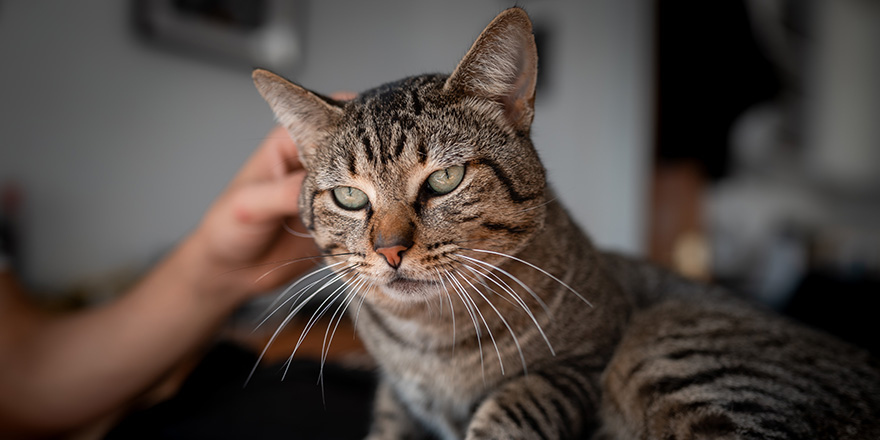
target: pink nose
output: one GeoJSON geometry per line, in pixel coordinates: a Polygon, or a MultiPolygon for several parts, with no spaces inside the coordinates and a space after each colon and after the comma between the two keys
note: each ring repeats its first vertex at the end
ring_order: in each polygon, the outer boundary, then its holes
{"type": "Polygon", "coordinates": [[[376,249],[376,252],[383,256],[389,265],[396,269],[400,266],[402,258],[402,253],[409,248],[401,245],[394,245],[396,246],[385,247],[376,249]]]}

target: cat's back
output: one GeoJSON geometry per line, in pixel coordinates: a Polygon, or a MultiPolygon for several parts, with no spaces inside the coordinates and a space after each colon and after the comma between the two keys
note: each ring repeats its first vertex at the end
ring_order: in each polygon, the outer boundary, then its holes
{"type": "MultiPolygon", "coordinates": [[[[605,434],[608,438],[714,438],[771,439],[823,438],[880,439],[880,370],[876,361],[865,351],[716,291],[697,292],[698,288],[691,286],[692,291],[664,299],[642,298],[644,309],[635,313],[603,378],[605,434]]],[[[665,285],[655,279],[655,287],[665,285]]]]}

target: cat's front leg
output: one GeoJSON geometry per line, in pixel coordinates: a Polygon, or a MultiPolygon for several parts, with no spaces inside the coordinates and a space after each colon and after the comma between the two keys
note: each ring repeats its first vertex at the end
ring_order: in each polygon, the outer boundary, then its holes
{"type": "Polygon", "coordinates": [[[415,440],[428,438],[421,427],[412,417],[386,380],[380,380],[374,401],[372,425],[366,440],[375,440],[410,439],[415,440]]]}
{"type": "Polygon", "coordinates": [[[598,387],[594,379],[568,368],[555,368],[552,370],[532,373],[509,382],[493,393],[479,405],[467,429],[466,440],[503,439],[580,439],[584,430],[595,418],[599,400],[598,387]]]}

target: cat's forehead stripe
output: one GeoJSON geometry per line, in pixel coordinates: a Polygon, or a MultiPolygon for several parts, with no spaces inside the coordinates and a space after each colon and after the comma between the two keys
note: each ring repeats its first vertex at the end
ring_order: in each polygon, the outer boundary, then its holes
{"type": "Polygon", "coordinates": [[[419,163],[424,164],[427,162],[428,157],[427,142],[424,137],[420,137],[417,142],[417,154],[419,163]]]}
{"type": "Polygon", "coordinates": [[[400,156],[402,152],[407,139],[405,131],[401,131],[396,142],[396,144],[393,155],[393,158],[396,158],[400,156]]]}
{"type": "MultiPolygon", "coordinates": [[[[428,142],[417,130],[419,123],[418,119],[424,115],[425,99],[422,95],[425,88],[442,82],[443,77],[438,75],[429,75],[418,77],[414,77],[366,91],[354,103],[355,109],[351,115],[351,120],[355,127],[355,141],[359,143],[365,159],[368,164],[385,168],[390,164],[397,162],[409,149],[415,149],[414,154],[419,163],[425,164],[429,157],[428,142]]],[[[354,175],[357,168],[356,164],[350,162],[347,167],[354,175]]]]}
{"type": "Polygon", "coordinates": [[[351,175],[358,175],[357,168],[357,161],[355,155],[351,149],[346,149],[345,151],[346,159],[348,170],[351,175]]]}
{"type": "Polygon", "coordinates": [[[414,88],[410,93],[410,97],[412,105],[412,111],[415,116],[419,116],[422,111],[422,105],[418,96],[418,91],[414,88]]]}

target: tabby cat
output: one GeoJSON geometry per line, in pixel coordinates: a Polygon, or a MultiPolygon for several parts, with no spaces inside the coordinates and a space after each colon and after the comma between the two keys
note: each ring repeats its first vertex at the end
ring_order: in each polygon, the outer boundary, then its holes
{"type": "MultiPolygon", "coordinates": [[[[640,262],[596,250],[547,188],[544,171],[529,136],[534,106],[537,56],[529,18],[520,8],[503,11],[486,28],[451,75],[421,75],[382,85],[344,103],[313,93],[262,69],[254,72],[255,85],[298,144],[307,173],[300,202],[302,219],[324,255],[327,274],[311,284],[328,294],[318,308],[337,320],[347,311],[354,318],[358,334],[379,364],[381,376],[369,439],[573,439],[700,439],[880,438],[880,381],[877,366],[865,352],[746,304],[718,289],[694,284],[640,262]]],[[[301,293],[286,300],[300,304],[323,295],[301,293]]]]}

